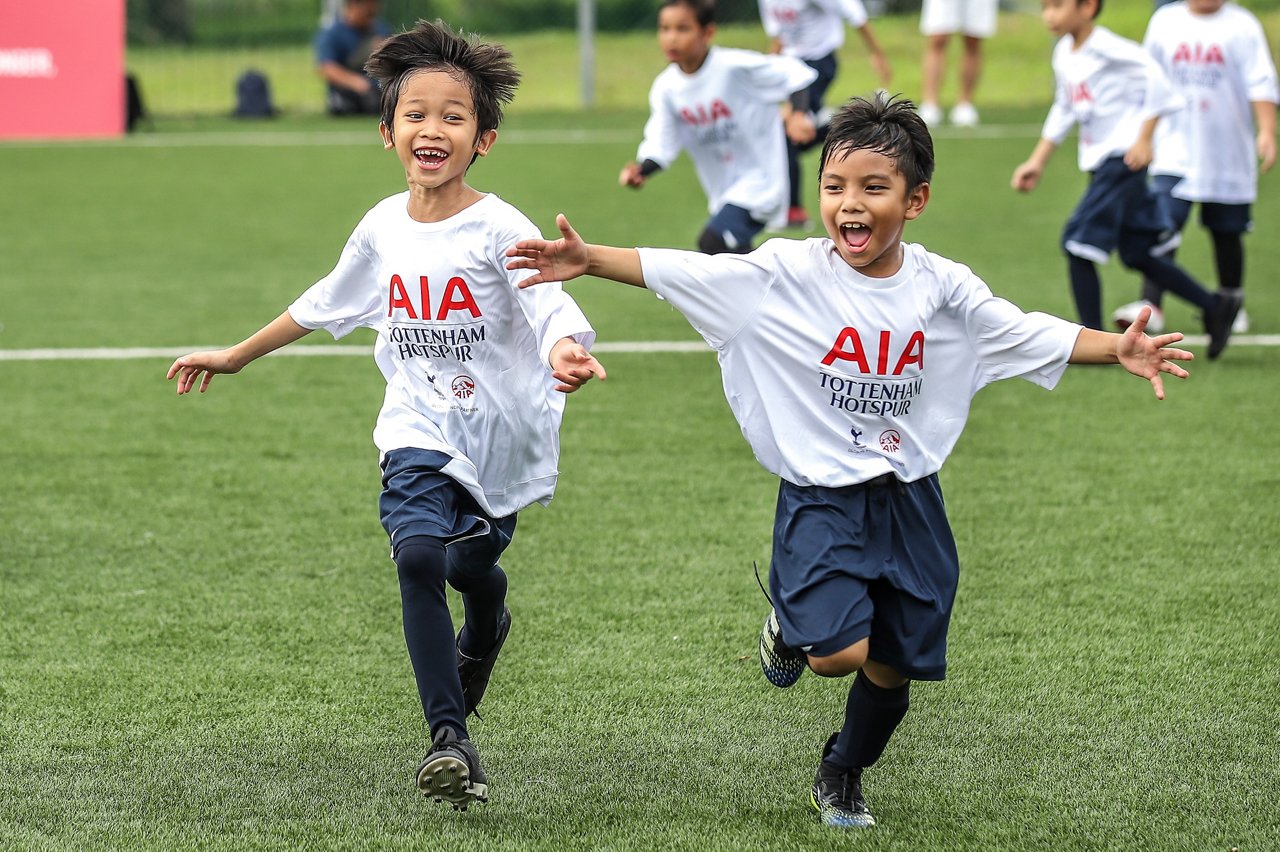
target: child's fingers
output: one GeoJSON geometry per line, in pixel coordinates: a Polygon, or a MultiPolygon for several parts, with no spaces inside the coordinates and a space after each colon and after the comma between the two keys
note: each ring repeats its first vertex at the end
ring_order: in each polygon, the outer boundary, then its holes
{"type": "Polygon", "coordinates": [[[543,283],[548,281],[555,280],[544,276],[544,275],[540,273],[518,282],[517,286],[519,289],[523,289],[543,283]]]}
{"type": "Polygon", "coordinates": [[[1162,380],[1158,371],[1150,380],[1156,396],[1158,400],[1162,400],[1165,398],[1162,380]]]}
{"type": "Polygon", "coordinates": [[[563,236],[567,240],[579,240],[578,235],[571,225],[564,213],[558,213],[556,220],[557,226],[563,236]]]}

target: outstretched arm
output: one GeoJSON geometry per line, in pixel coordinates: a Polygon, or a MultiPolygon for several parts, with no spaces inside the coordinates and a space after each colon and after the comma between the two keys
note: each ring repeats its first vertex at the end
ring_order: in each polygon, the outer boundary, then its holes
{"type": "Polygon", "coordinates": [[[1152,385],[1158,399],[1165,398],[1161,373],[1167,373],[1178,378],[1185,378],[1190,374],[1172,361],[1190,361],[1195,356],[1189,351],[1168,347],[1184,338],[1180,332],[1148,337],[1144,332],[1151,313],[1151,307],[1144,307],[1135,320],[1123,334],[1118,334],[1083,328],[1068,361],[1073,364],[1119,364],[1134,375],[1147,379],[1152,385]]]}
{"type": "Polygon", "coordinates": [[[881,87],[886,88],[890,85],[892,78],[892,70],[886,55],[875,35],[870,23],[866,23],[857,29],[867,50],[870,62],[874,71],[879,79],[881,87]]]}
{"type": "Polygon", "coordinates": [[[564,214],[558,214],[556,221],[562,236],[559,240],[534,239],[521,241],[505,252],[507,257],[516,259],[507,264],[507,269],[532,269],[537,273],[519,283],[522,288],[546,282],[567,281],[585,275],[592,275],[644,288],[645,284],[638,252],[633,248],[619,248],[585,243],[572,227],[564,214]]]}
{"type": "Polygon", "coordinates": [[[1012,177],[1011,184],[1014,189],[1023,192],[1030,192],[1038,183],[1044,170],[1057,147],[1055,143],[1046,138],[1041,138],[1037,144],[1028,160],[1016,167],[1012,177]]]}
{"type": "Polygon", "coordinates": [[[168,370],[167,379],[177,378],[177,393],[181,395],[191,391],[203,373],[199,388],[200,393],[205,392],[215,374],[235,374],[254,360],[301,338],[312,331],[296,323],[286,310],[269,324],[244,341],[226,349],[191,353],[176,359],[168,370]]]}

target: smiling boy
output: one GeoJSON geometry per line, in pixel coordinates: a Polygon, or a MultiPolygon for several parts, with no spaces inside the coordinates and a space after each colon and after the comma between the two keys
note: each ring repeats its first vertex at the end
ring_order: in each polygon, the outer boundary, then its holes
{"type": "Polygon", "coordinates": [[[477,191],[464,181],[469,166],[494,146],[504,104],[512,98],[519,76],[505,47],[466,40],[437,20],[393,37],[382,45],[365,66],[383,89],[380,134],[403,166],[408,189],[375,205],[356,226],[334,268],[265,328],[233,347],[178,358],[167,372],[181,394],[206,389],[216,373],[236,373],[255,359],[323,327],[337,339],[362,326],[377,332],[373,355],[388,385],[372,438],[379,449],[383,490],[378,504],[399,578],[406,644],[433,742],[414,775],[422,794],[460,809],[488,797],[488,781],[467,731],[466,718],[479,705],[512,622],[505,601],[508,581],[497,560],[511,540],[520,508],[550,501],[557,480],[558,434],[566,394],[605,371],[588,351],[595,334],[577,306],[557,284],[542,292],[522,290],[505,266],[504,248],[537,232],[527,218],[497,196],[477,191]],[[446,598],[446,585],[461,592],[466,621],[455,639],[446,598]]]}
{"type": "Polygon", "coordinates": [[[850,688],[841,727],[825,744],[809,798],[825,823],[839,828],[875,825],[862,794],[862,771],[876,762],[907,710],[910,680],[942,680],[946,669],[946,635],[960,567],[936,474],[961,434],[974,393],[992,381],[1017,376],[1051,389],[1069,363],[1120,364],[1163,394],[1162,374],[1188,375],[1175,361],[1192,359],[1191,353],[1169,347],[1182,335],[1144,336],[1145,313],[1122,335],[1088,329],[1045,314],[1024,312],[994,294],[966,267],[902,241],[905,224],[921,215],[928,204],[934,159],[929,132],[909,101],[854,99],[835,115],[821,157],[819,184],[825,238],[768,241],[752,254],[711,256],[667,249],[626,249],[587,244],[558,216],[561,240],[526,240],[509,249],[509,268],[536,270],[522,287],[589,274],[651,289],[679,310],[717,352],[728,402],[759,463],[781,479],[774,526],[771,586],[773,604],[758,643],[764,675],[776,686],[790,687],[807,668],[829,678],[859,672],[850,688]]]}

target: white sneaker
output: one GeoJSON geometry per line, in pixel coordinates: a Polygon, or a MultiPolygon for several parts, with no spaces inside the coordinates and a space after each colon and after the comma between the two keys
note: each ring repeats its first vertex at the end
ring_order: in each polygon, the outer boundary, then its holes
{"type": "Polygon", "coordinates": [[[1232,325],[1232,334],[1243,334],[1248,333],[1250,327],[1248,317],[1243,306],[1239,311],[1232,325]]]}
{"type": "Polygon", "coordinates": [[[949,118],[951,124],[958,127],[976,127],[979,123],[979,116],[975,107],[971,103],[965,102],[956,104],[952,109],[949,118]]]}
{"type": "Polygon", "coordinates": [[[1126,330],[1137,318],[1143,307],[1151,307],[1152,311],[1146,327],[1146,333],[1157,334],[1164,332],[1164,320],[1162,310],[1147,300],[1139,300],[1119,307],[1113,314],[1113,322],[1120,331],[1126,330]]]}
{"type": "Polygon", "coordinates": [[[943,114],[941,109],[937,104],[931,103],[922,103],[918,108],[919,115],[926,125],[933,126],[940,125],[943,121],[943,114]]]}

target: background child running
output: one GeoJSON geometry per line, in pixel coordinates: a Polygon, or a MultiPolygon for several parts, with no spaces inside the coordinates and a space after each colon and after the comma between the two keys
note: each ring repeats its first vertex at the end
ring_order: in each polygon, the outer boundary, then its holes
{"type": "Polygon", "coordinates": [[[550,501],[556,482],[563,395],[605,372],[588,351],[595,334],[579,309],[558,285],[533,292],[516,288],[517,275],[506,270],[503,251],[514,241],[538,234],[526,217],[496,196],[467,186],[464,175],[475,158],[489,154],[519,78],[508,52],[499,45],[467,41],[437,20],[391,38],[370,59],[366,68],[384,90],[380,130],[385,148],[394,151],[404,169],[409,191],[386,198],[366,213],[348,240],[335,267],[265,328],[229,349],[193,353],[177,359],[168,371],[180,394],[206,390],[215,374],[237,372],[257,358],[323,327],[337,339],[362,326],[377,331],[374,357],[388,385],[373,435],[383,472],[380,511],[399,576],[406,641],[432,743],[415,776],[422,793],[460,808],[487,798],[487,779],[467,732],[466,715],[479,704],[512,620],[505,606],[507,579],[497,559],[511,540],[520,508],[550,501]],[[446,598],[446,583],[462,593],[466,621],[455,640],[446,598]]]}
{"type": "Polygon", "coordinates": [[[824,98],[838,71],[837,51],[844,43],[846,21],[860,33],[880,86],[887,88],[893,78],[890,64],[875,35],[862,0],[759,0],[759,9],[763,27],[772,40],[770,52],[799,58],[819,74],[808,89],[808,107],[815,116],[816,136],[802,146],[788,139],[787,153],[790,194],[786,225],[793,228],[809,228],[809,218],[801,199],[800,154],[823,142],[828,128],[829,115],[824,115],[824,98]]]}
{"type": "Polygon", "coordinates": [[[907,711],[910,680],[941,680],[946,672],[946,637],[958,576],[958,558],[936,475],[962,432],[973,395],[992,381],[1016,376],[1052,388],[1069,363],[1118,364],[1152,383],[1157,398],[1163,398],[1162,374],[1188,375],[1175,361],[1192,359],[1191,353],[1169,347],[1182,335],[1144,336],[1145,311],[1124,335],[1091,330],[1042,313],[1026,313],[995,295],[968,268],[901,240],[906,223],[924,213],[935,156],[927,128],[909,101],[855,99],[836,114],[821,155],[820,206],[826,238],[768,241],[752,254],[715,256],[665,249],[628,249],[585,244],[563,216],[557,218],[560,240],[524,240],[508,251],[509,268],[536,270],[521,287],[590,274],[653,290],[680,311],[718,353],[727,400],[758,461],[781,480],[775,519],[770,587],[774,606],[759,637],[763,672],[774,685],[791,686],[806,668],[833,678],[859,671],[849,690],[842,726],[824,745],[810,798],[826,824],[848,828],[875,824],[862,795],[862,773],[875,763],[907,711]]]}
{"type": "MultiPolygon", "coordinates": [[[[1239,292],[1243,305],[1244,259],[1243,233],[1252,229],[1251,206],[1256,197],[1259,162],[1264,173],[1276,162],[1276,104],[1280,97],[1277,74],[1262,26],[1251,12],[1223,0],[1187,0],[1159,8],[1151,18],[1143,44],[1187,102],[1187,108],[1162,121],[1157,130],[1155,156],[1151,169],[1154,189],[1180,232],[1185,226],[1193,203],[1199,203],[1201,224],[1210,231],[1219,288],[1239,292]]],[[[1163,289],[1149,278],[1143,282],[1142,299],[1117,309],[1112,319],[1123,329],[1143,306],[1153,306],[1153,323],[1161,314],[1163,289]]],[[[1237,334],[1248,330],[1248,317],[1242,307],[1232,328],[1237,334]]]]}
{"type": "Polygon", "coordinates": [[[1177,240],[1172,224],[1147,183],[1147,168],[1152,158],[1152,140],[1158,119],[1182,107],[1164,74],[1138,45],[1094,23],[1103,0],[1042,0],[1042,20],[1058,38],[1052,58],[1057,90],[1040,139],[1028,160],[1014,170],[1012,186],[1025,193],[1036,187],[1047,163],[1074,124],[1080,124],[1078,159],[1080,169],[1090,174],[1089,186],[1064,228],[1062,240],[1073,295],[1081,323],[1096,329],[1102,328],[1101,283],[1095,264],[1106,262],[1114,249],[1123,263],[1202,309],[1211,360],[1225,348],[1241,300],[1237,292],[1210,293],[1177,265],[1162,256],[1177,240]]]}
{"type": "Polygon", "coordinates": [[[698,248],[707,253],[750,251],[754,237],[772,220],[784,225],[787,200],[786,137],[802,143],[812,140],[815,132],[806,91],[818,73],[796,58],[711,46],[715,31],[713,0],[664,0],[659,10],[658,33],[660,46],[671,63],[655,80],[650,92],[650,114],[636,161],[626,164],[619,175],[620,184],[639,189],[653,173],[670,166],[682,150],[688,151],[706,195],[711,216],[698,238],[698,248]],[[790,97],[792,107],[783,124],[779,119],[779,104],[790,97]]]}

